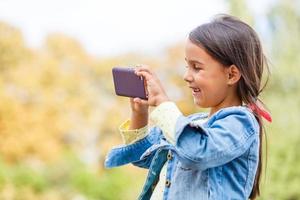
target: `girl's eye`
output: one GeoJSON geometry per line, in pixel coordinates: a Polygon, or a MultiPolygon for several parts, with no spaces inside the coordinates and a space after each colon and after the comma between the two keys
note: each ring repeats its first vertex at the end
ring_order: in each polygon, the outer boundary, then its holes
{"type": "Polygon", "coordinates": [[[185,66],[186,68],[190,68],[195,71],[198,71],[202,69],[203,68],[194,64],[192,64],[190,65],[185,66]]]}
{"type": "Polygon", "coordinates": [[[200,66],[194,65],[192,67],[193,70],[198,71],[202,69],[200,66]]]}
{"type": "Polygon", "coordinates": [[[201,70],[203,68],[195,66],[192,68],[195,70],[201,70]]]}

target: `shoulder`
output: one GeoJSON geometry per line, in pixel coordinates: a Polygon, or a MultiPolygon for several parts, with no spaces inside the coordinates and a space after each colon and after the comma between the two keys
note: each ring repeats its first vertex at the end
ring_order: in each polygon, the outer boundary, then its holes
{"type": "Polygon", "coordinates": [[[247,132],[252,133],[258,134],[259,132],[259,125],[254,115],[250,109],[244,106],[235,106],[233,107],[223,108],[211,116],[207,123],[208,128],[209,127],[219,126],[221,125],[230,129],[234,129],[243,131],[247,130],[247,132]]]}

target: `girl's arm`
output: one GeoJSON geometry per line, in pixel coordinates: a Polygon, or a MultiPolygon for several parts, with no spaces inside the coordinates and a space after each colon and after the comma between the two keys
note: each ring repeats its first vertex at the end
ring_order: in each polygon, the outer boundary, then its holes
{"type": "Polygon", "coordinates": [[[141,156],[145,153],[145,151],[153,145],[159,143],[160,140],[163,136],[160,129],[156,127],[150,129],[145,137],[134,142],[129,144],[119,146],[112,149],[108,154],[105,161],[105,166],[106,168],[110,168],[119,166],[131,163],[139,167],[145,168],[149,168],[150,166],[151,161],[155,153],[155,151],[153,152],[149,155],[142,159],[141,160],[141,156]]]}
{"type": "Polygon", "coordinates": [[[137,104],[131,97],[130,101],[131,109],[131,121],[127,121],[120,126],[120,131],[125,145],[118,147],[112,149],[109,153],[105,162],[105,167],[109,168],[131,163],[137,166],[145,168],[149,168],[152,159],[154,154],[149,155],[141,160],[140,158],[146,150],[154,144],[158,143],[162,134],[158,129],[151,129],[148,133],[148,126],[147,128],[148,120],[148,105],[137,104]]]}

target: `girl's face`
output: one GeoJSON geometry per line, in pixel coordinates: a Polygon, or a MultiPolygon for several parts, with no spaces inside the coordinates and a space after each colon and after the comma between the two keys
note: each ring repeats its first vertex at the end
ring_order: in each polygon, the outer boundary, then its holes
{"type": "Polygon", "coordinates": [[[187,69],[184,75],[184,79],[192,90],[192,94],[194,99],[195,104],[199,106],[204,108],[213,107],[219,107],[226,98],[228,94],[228,74],[226,68],[220,63],[214,59],[207,53],[201,48],[188,40],[186,44],[185,51],[185,59],[187,63],[187,69]]]}

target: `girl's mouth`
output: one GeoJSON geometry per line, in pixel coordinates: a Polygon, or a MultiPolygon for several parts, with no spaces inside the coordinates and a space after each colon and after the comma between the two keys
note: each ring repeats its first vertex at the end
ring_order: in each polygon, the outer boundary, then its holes
{"type": "Polygon", "coordinates": [[[198,96],[201,92],[202,91],[198,88],[189,87],[192,89],[192,95],[194,96],[198,96]]]}

